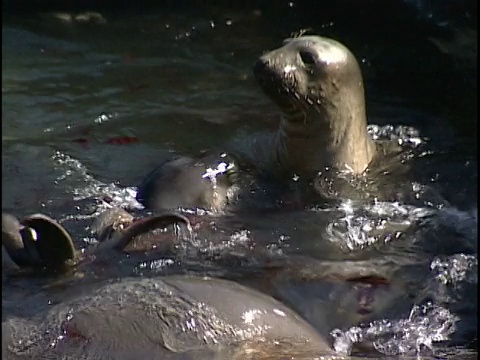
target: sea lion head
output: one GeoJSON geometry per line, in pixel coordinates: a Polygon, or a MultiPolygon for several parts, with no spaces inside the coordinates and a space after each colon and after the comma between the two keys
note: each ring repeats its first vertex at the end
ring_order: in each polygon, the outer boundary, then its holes
{"type": "Polygon", "coordinates": [[[357,173],[364,171],[374,155],[374,146],[366,131],[366,114],[363,82],[360,68],[354,55],[342,44],[332,39],[318,36],[302,36],[285,40],[283,46],[260,57],[254,67],[254,73],[262,90],[278,105],[284,115],[280,127],[276,150],[277,159],[282,166],[296,172],[319,171],[325,167],[332,167],[357,173]]]}

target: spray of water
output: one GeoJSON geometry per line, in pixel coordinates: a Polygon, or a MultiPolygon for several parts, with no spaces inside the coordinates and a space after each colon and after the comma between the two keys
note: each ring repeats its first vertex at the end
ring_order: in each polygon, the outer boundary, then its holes
{"type": "Polygon", "coordinates": [[[95,217],[108,208],[113,207],[117,207],[133,209],[141,209],[145,208],[136,199],[136,189],[132,187],[128,187],[122,188],[113,183],[106,184],[93,178],[87,171],[86,167],[79,161],[59,151],[52,156],[56,166],[63,168],[65,172],[55,181],[58,183],[64,181],[68,178],[80,179],[85,186],[73,188],[72,191],[74,197],[74,201],[81,201],[87,199],[108,199],[108,201],[99,200],[97,211],[87,217],[95,217]]]}

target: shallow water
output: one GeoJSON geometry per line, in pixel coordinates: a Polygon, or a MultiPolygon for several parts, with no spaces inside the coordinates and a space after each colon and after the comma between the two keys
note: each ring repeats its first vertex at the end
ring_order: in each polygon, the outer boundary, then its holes
{"type": "MultiPolygon", "coordinates": [[[[352,344],[362,339],[372,340],[377,351],[386,355],[430,356],[431,348],[442,358],[467,355],[465,348],[476,349],[477,219],[476,86],[471,84],[477,68],[461,67],[465,57],[445,56],[428,41],[429,33],[412,45],[410,38],[393,43],[343,28],[328,20],[314,25],[290,9],[290,22],[281,25],[260,11],[158,11],[146,15],[102,14],[105,21],[88,23],[66,22],[50,14],[4,17],[2,32],[2,210],[20,216],[36,212],[49,213],[71,231],[79,249],[95,241],[87,230],[100,199],[106,196],[114,203],[132,208],[139,207],[132,196],[134,188],[145,174],[172,152],[194,155],[245,138],[258,131],[274,129],[278,120],[277,110],[256,85],[251,69],[256,58],[264,51],[278,47],[292,32],[308,27],[346,43],[360,61],[366,82],[368,120],[372,136],[382,136],[412,149],[412,172],[406,184],[410,195],[400,200],[370,203],[345,201],[335,205],[230,216],[200,215],[194,239],[186,236],[176,256],[153,255],[148,259],[134,256],[122,259],[115,271],[122,275],[188,272],[236,278],[275,295],[299,312],[333,342],[331,331],[337,327],[335,348],[348,353],[352,344]],[[254,276],[264,270],[265,263],[274,263],[270,283],[268,289],[254,276]],[[364,282],[357,279],[370,276],[386,279],[387,284],[364,282]],[[331,281],[337,277],[357,280],[344,282],[331,281]],[[421,69],[412,69],[417,60],[421,69]],[[458,67],[443,67],[444,62],[458,67]]],[[[40,291],[41,278],[3,282],[3,307],[14,314],[19,308],[11,305],[26,287],[32,292],[40,291]]],[[[82,281],[87,281],[95,270],[86,268],[82,281]]]]}

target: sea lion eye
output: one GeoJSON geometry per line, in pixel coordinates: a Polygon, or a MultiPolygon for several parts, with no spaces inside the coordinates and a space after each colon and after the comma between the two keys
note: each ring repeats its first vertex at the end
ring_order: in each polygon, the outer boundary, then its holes
{"type": "Polygon", "coordinates": [[[312,66],[315,65],[316,61],[316,59],[315,57],[311,52],[302,50],[302,51],[299,52],[300,57],[303,63],[308,66],[312,66]]]}

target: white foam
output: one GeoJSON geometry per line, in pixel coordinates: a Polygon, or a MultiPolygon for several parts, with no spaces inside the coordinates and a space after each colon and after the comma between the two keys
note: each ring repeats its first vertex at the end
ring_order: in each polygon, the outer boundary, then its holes
{"type": "Polygon", "coordinates": [[[435,348],[434,343],[446,340],[455,332],[455,324],[458,320],[457,316],[452,315],[449,310],[429,302],[423,305],[414,305],[407,319],[393,320],[384,320],[374,321],[364,326],[358,327],[353,327],[345,331],[335,329],[330,333],[334,338],[334,348],[337,353],[341,355],[350,355],[353,344],[366,341],[372,342],[375,349],[381,353],[392,356],[396,356],[400,355],[409,356],[421,355],[426,353],[435,353],[435,348]]]}
{"type": "Polygon", "coordinates": [[[82,181],[83,186],[80,188],[72,188],[73,201],[79,201],[87,199],[92,199],[97,200],[97,211],[89,217],[97,216],[107,208],[116,207],[135,209],[144,209],[143,205],[136,200],[136,188],[132,187],[127,187],[123,188],[113,183],[108,184],[97,180],[90,175],[84,165],[78,160],[57,150],[53,157],[56,165],[64,169],[63,174],[56,179],[57,183],[61,182],[73,177],[82,181]],[[101,199],[108,198],[108,202],[101,199]]]}

